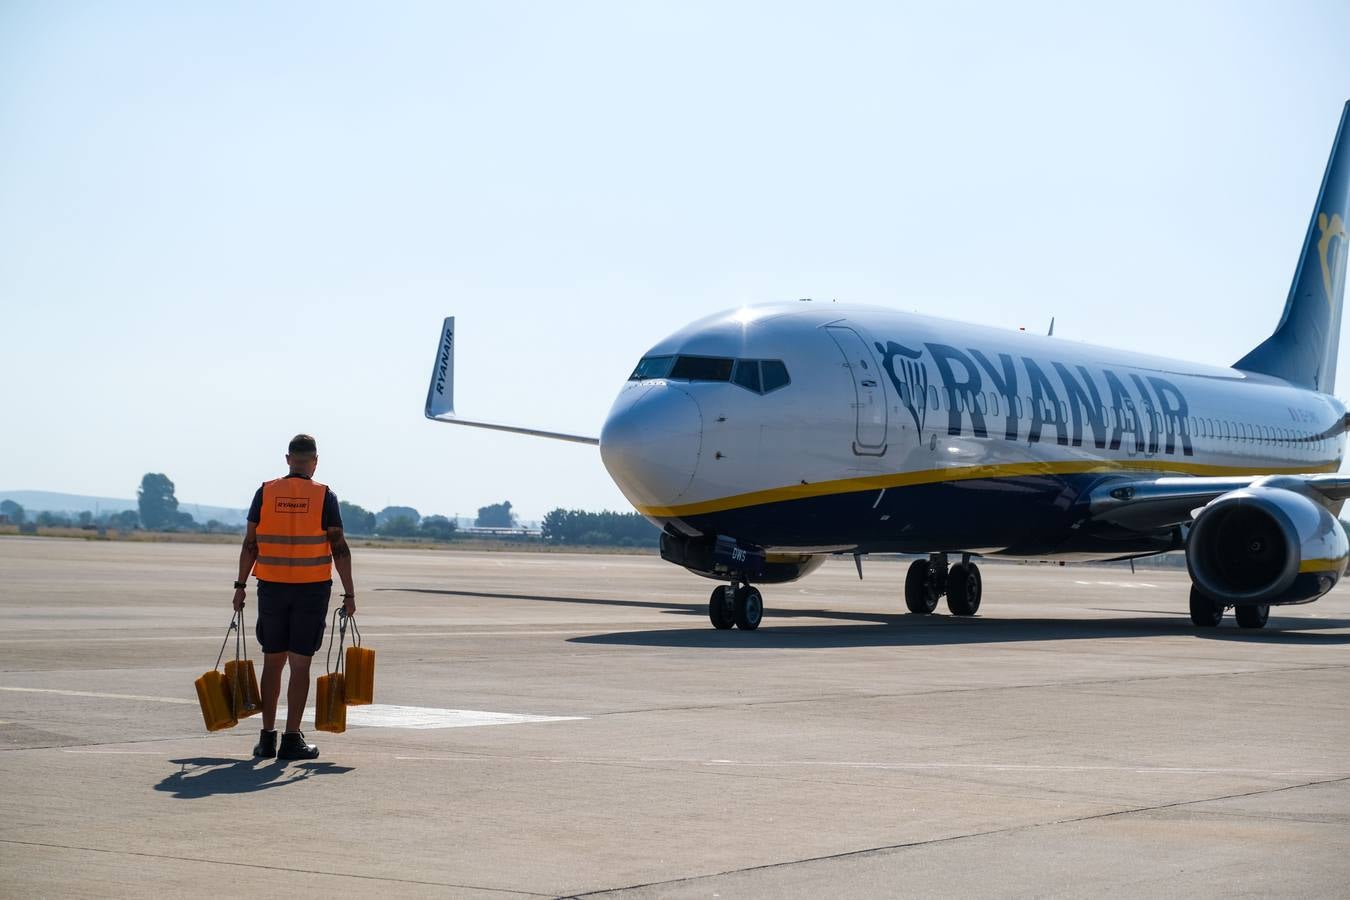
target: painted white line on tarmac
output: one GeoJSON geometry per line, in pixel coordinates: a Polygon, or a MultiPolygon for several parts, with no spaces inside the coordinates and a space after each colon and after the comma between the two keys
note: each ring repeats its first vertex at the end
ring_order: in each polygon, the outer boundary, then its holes
{"type": "Polygon", "coordinates": [[[349,725],[378,728],[434,729],[584,720],[588,717],[531,715],[472,710],[427,708],[419,707],[374,704],[347,708],[347,720],[349,725]]]}
{"type": "Polygon", "coordinates": [[[198,700],[171,697],[153,696],[68,690],[21,687],[0,686],[0,691],[49,694],[65,696],[155,702],[192,705],[198,705],[198,700]]]}
{"type": "MultiPolygon", "coordinates": [[[[388,633],[363,633],[363,638],[475,637],[490,636],[580,635],[599,633],[611,628],[631,627],[632,623],[602,623],[591,629],[549,630],[459,631],[388,633]]],[[[220,641],[219,635],[174,635],[168,636],[118,637],[91,637],[71,636],[47,638],[0,638],[0,645],[58,643],[64,644],[77,643],[124,643],[129,644],[163,642],[202,641],[220,641]]]]}
{"type": "MultiPolygon", "coordinates": [[[[589,717],[569,716],[552,716],[485,711],[379,704],[349,707],[347,711],[348,726],[378,728],[403,728],[420,730],[585,720],[589,717]]],[[[47,694],[66,696],[153,702],[190,705],[199,705],[196,699],[67,690],[0,686],[0,691],[47,694]]],[[[310,706],[305,709],[304,721],[314,723],[314,707],[310,706]]],[[[285,707],[279,705],[278,716],[284,715],[285,707]]]]}

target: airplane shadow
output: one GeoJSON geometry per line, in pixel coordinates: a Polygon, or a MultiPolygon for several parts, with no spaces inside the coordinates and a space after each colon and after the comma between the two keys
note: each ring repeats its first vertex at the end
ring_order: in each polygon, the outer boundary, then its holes
{"type": "MultiPolygon", "coordinates": [[[[944,615],[923,616],[814,609],[766,609],[760,629],[750,634],[738,630],[720,631],[706,627],[619,632],[570,638],[569,642],[588,644],[694,648],[807,649],[861,646],[918,646],[1135,637],[1184,636],[1207,640],[1288,644],[1331,645],[1350,644],[1350,634],[1325,634],[1324,630],[1350,627],[1350,619],[1311,619],[1279,615],[1275,609],[1265,630],[1237,629],[1230,613],[1218,629],[1200,629],[1192,625],[1184,608],[1175,612],[1110,610],[1135,614],[1130,618],[1096,619],[1004,619],[989,614],[963,619],[944,615]],[[842,624],[805,625],[795,624],[775,628],[775,622],[798,619],[832,620],[842,624]]],[[[655,609],[671,614],[697,616],[706,622],[707,604],[533,595],[418,588],[378,588],[382,591],[400,591],[438,595],[655,609]]]]}
{"type": "Polygon", "coordinates": [[[340,765],[330,762],[302,762],[290,767],[285,760],[245,759],[199,757],[171,760],[179,769],[155,785],[155,790],[169,792],[177,799],[198,799],[223,794],[241,794],[282,787],[323,775],[340,775],[352,771],[354,767],[340,765]]]}
{"type": "Polygon", "coordinates": [[[896,616],[878,625],[794,625],[776,628],[768,611],[760,628],[754,633],[706,628],[623,632],[570,638],[571,643],[679,648],[812,649],[881,646],[936,646],[1168,636],[1183,636],[1197,639],[1251,643],[1326,645],[1350,644],[1350,634],[1303,633],[1300,629],[1324,629],[1350,626],[1350,621],[1321,619],[1313,623],[1296,620],[1276,621],[1273,617],[1265,630],[1239,630],[1230,622],[1218,629],[1198,629],[1185,617],[1078,620],[1040,619],[1004,619],[982,616],[972,618],[896,616]]]}
{"type": "MultiPolygon", "coordinates": [[[[627,600],[617,599],[550,596],[419,588],[377,588],[376,591],[389,591],[478,598],[523,600],[528,601],[654,609],[675,615],[691,615],[706,618],[708,607],[706,602],[688,603],[627,600]]],[[[773,614],[780,618],[821,618],[873,623],[885,623],[902,617],[842,611],[813,609],[798,609],[794,610],[774,610],[773,614]]]]}

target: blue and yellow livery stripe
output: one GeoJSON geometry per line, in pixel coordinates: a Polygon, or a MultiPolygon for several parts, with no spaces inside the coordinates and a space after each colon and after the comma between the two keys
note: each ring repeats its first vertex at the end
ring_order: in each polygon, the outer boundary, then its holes
{"type": "Polygon", "coordinates": [[[1339,573],[1344,572],[1348,557],[1342,556],[1334,559],[1306,559],[1300,562],[1298,573],[1309,573],[1332,572],[1339,573]]]}
{"type": "Polygon", "coordinates": [[[1147,472],[1162,475],[1222,476],[1298,475],[1337,471],[1337,463],[1326,463],[1315,467],[1261,468],[1222,466],[1168,460],[1164,463],[1154,460],[1047,461],[943,468],[893,473],[784,486],[675,506],[637,506],[638,512],[654,518],[681,518],[788,501],[874,490],[972,480],[1124,472],[1147,472]]]}

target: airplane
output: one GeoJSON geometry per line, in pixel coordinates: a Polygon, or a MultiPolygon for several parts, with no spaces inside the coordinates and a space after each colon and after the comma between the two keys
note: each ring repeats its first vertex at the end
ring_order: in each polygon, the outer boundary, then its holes
{"type": "Polygon", "coordinates": [[[459,417],[454,412],[454,317],[444,319],[424,411],[434,421],[596,445],[612,479],[638,512],[660,527],[661,558],[720,583],[709,596],[708,616],[716,629],[756,630],[765,611],[760,587],[801,579],[835,554],[869,554],[915,554],[903,586],[906,608],[914,615],[932,614],[943,596],[952,616],[976,616],[983,598],[979,557],[1037,560],[1123,560],[1183,549],[1191,582],[1189,612],[1195,627],[1214,628],[1231,608],[1240,628],[1263,628],[1271,606],[1309,603],[1329,592],[1347,571],[1350,543],[1337,515],[1350,493],[1350,475],[1340,475],[1350,417],[1334,390],[1346,272],[1350,205],[1350,107],[1344,108],[1282,316],[1273,334],[1230,367],[1200,364],[868,306],[798,301],[740,308],[702,318],[644,352],[619,392],[598,437],[459,417]]]}

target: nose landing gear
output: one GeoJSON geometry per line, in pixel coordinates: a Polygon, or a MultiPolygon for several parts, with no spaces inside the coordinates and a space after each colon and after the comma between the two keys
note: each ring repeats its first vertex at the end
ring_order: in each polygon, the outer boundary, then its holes
{"type": "Polygon", "coordinates": [[[978,567],[967,554],[963,554],[961,562],[949,568],[946,553],[934,553],[926,560],[914,560],[908,571],[905,584],[905,599],[908,610],[915,615],[931,614],[936,608],[939,600],[945,593],[950,613],[956,616],[973,616],[978,612],[982,595],[982,578],[978,567]]]}
{"type": "Polygon", "coordinates": [[[727,586],[715,588],[712,592],[709,602],[709,617],[714,627],[720,630],[727,630],[735,626],[743,630],[754,630],[759,627],[763,613],[763,602],[761,593],[754,587],[734,582],[727,586]]]}

